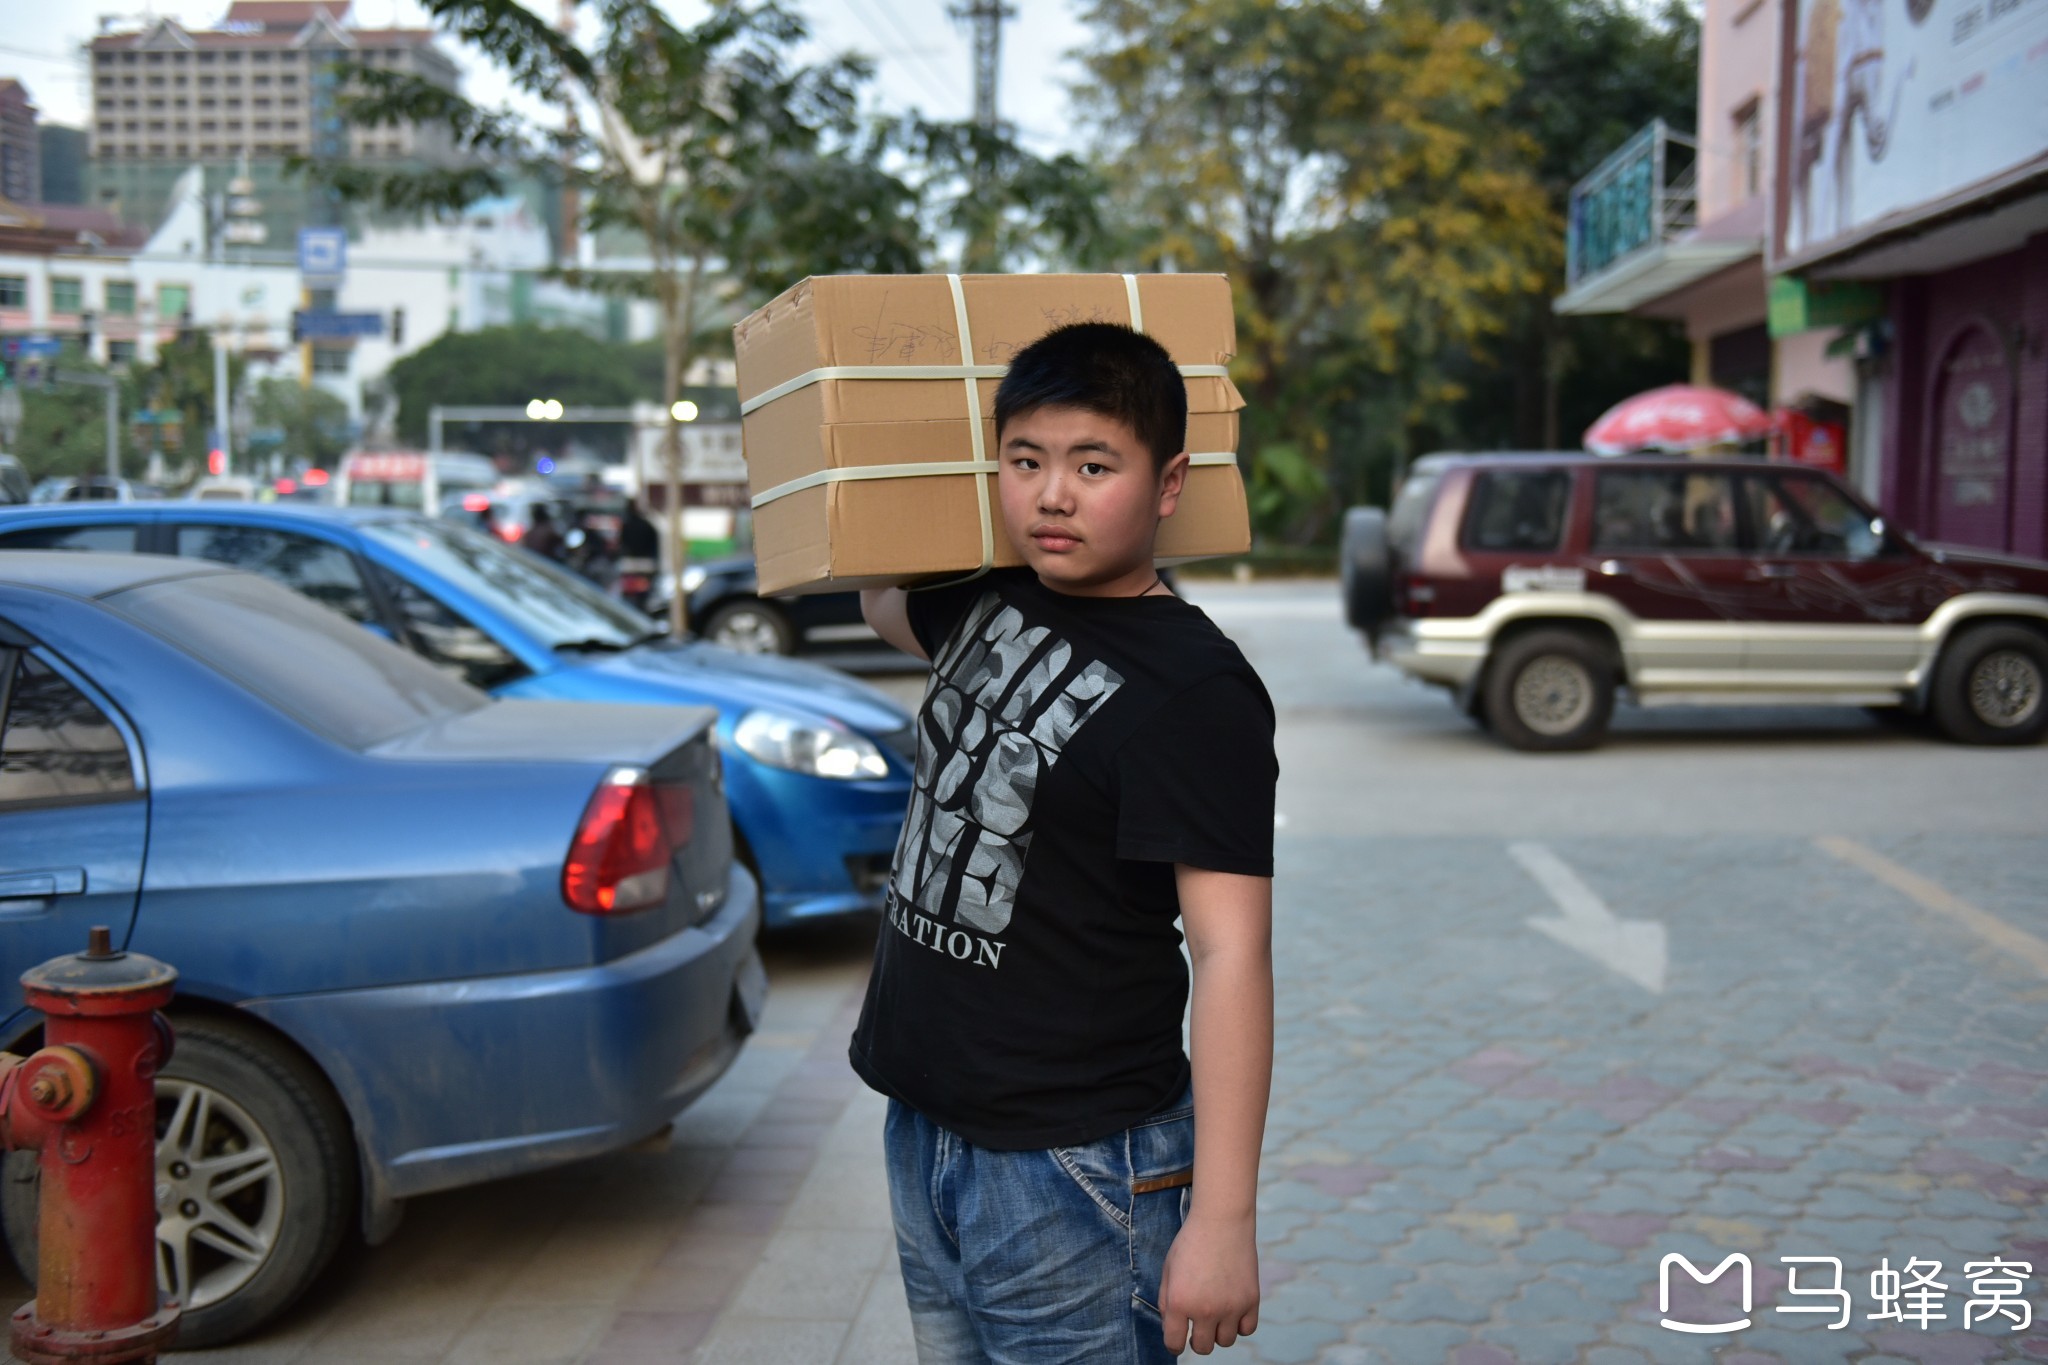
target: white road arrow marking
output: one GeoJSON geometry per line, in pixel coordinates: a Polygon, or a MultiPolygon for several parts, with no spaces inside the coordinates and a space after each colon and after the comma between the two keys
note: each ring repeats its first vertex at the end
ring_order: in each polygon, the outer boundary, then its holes
{"type": "Polygon", "coordinates": [[[1508,853],[1547,892],[1563,914],[1559,917],[1530,917],[1526,923],[1568,947],[1587,956],[1657,995],[1664,991],[1667,961],[1667,932],[1660,922],[1618,918],[1563,860],[1542,843],[1524,842],[1509,845],[1508,853]]]}

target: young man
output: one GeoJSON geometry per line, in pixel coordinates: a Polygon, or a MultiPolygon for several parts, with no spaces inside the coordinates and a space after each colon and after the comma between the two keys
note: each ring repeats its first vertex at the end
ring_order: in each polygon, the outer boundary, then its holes
{"type": "Polygon", "coordinates": [[[851,1057],[858,1074],[890,1099],[885,1144],[899,1252],[922,1365],[1153,1362],[1227,1345],[1256,1327],[1259,1295],[1253,1204],[1272,1060],[1271,883],[1275,766],[1271,701],[1244,657],[1199,610],[1173,596],[1154,569],[1154,539],[1187,480],[1185,382],[1159,344],[1124,327],[1086,323],[1057,329],[1016,356],[995,400],[1002,521],[1028,567],[927,590],[864,592],[864,615],[886,640],[934,664],[920,720],[916,788],[894,863],[883,930],[851,1057]],[[1191,1065],[1180,1032],[1190,994],[1177,917],[1193,963],[1191,1065]]]}

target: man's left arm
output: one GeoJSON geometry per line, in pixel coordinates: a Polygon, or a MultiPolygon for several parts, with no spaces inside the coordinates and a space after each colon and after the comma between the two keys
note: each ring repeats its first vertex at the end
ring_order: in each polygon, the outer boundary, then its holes
{"type": "Polygon", "coordinates": [[[1259,1296],[1255,1208],[1259,1159],[1270,1088],[1273,1028],[1273,982],[1271,960],[1271,879],[1206,870],[1176,863],[1175,874],[1183,923],[1193,967],[1190,1054],[1193,1077],[1195,1132],[1194,1178],[1187,1220],[1168,1253],[1159,1294],[1167,1346],[1176,1352],[1189,1347],[1202,1356],[1256,1330],[1259,1296]]]}

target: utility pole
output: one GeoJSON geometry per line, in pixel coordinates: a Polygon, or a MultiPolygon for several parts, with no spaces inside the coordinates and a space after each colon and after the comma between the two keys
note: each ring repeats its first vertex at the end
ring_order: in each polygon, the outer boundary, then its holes
{"type": "Polygon", "coordinates": [[[974,122],[985,131],[994,132],[999,128],[997,107],[1002,23],[1016,15],[1016,10],[1003,0],[961,0],[949,9],[950,16],[970,26],[974,84],[974,122]]]}
{"type": "Polygon", "coordinates": [[[960,0],[949,8],[949,15],[969,26],[974,88],[974,121],[980,137],[975,149],[974,188],[979,201],[963,247],[961,268],[967,270],[998,270],[1001,266],[997,244],[997,214],[992,193],[996,179],[994,143],[1002,131],[997,105],[1000,74],[1001,33],[1004,21],[1015,16],[1016,10],[1004,0],[960,0]]]}

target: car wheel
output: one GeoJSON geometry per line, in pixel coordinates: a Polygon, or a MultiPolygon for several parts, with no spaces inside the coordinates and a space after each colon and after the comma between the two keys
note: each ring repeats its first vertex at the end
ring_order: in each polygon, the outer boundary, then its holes
{"type": "Polygon", "coordinates": [[[1614,669],[1607,652],[1585,635],[1567,630],[1537,630],[1515,637],[1500,648],[1487,673],[1484,706],[1490,728],[1514,748],[1530,751],[1561,751],[1594,748],[1605,736],[1614,706],[1614,669]]]}
{"type": "Polygon", "coordinates": [[[1341,592],[1347,622],[1355,629],[1372,633],[1392,612],[1390,551],[1387,536],[1385,511],[1371,507],[1353,507],[1346,512],[1342,529],[1340,558],[1341,592]]]}
{"type": "Polygon", "coordinates": [[[790,655],[795,651],[796,633],[788,618],[781,610],[762,600],[751,598],[724,604],[713,610],[704,627],[703,636],[708,641],[739,653],[790,655]]]}
{"type": "MultiPolygon", "coordinates": [[[[180,1350],[216,1346],[241,1338],[275,1318],[303,1293],[336,1252],[355,1206],[356,1157],[344,1117],[320,1078],[303,1060],[257,1030],[215,1019],[186,1017],[176,1021],[176,1046],[157,1079],[158,1280],[160,1292],[184,1305],[177,1338],[180,1350]]],[[[37,1268],[36,1228],[38,1179],[33,1153],[11,1155],[0,1192],[0,1216],[17,1266],[33,1284],[37,1268]]]]}
{"type": "Polygon", "coordinates": [[[2016,745],[2039,742],[2048,731],[2048,640],[2034,630],[2014,625],[1983,625],[1962,632],[1945,648],[1936,672],[1931,700],[1933,715],[1941,731],[1950,738],[1963,743],[2016,745]]]}

